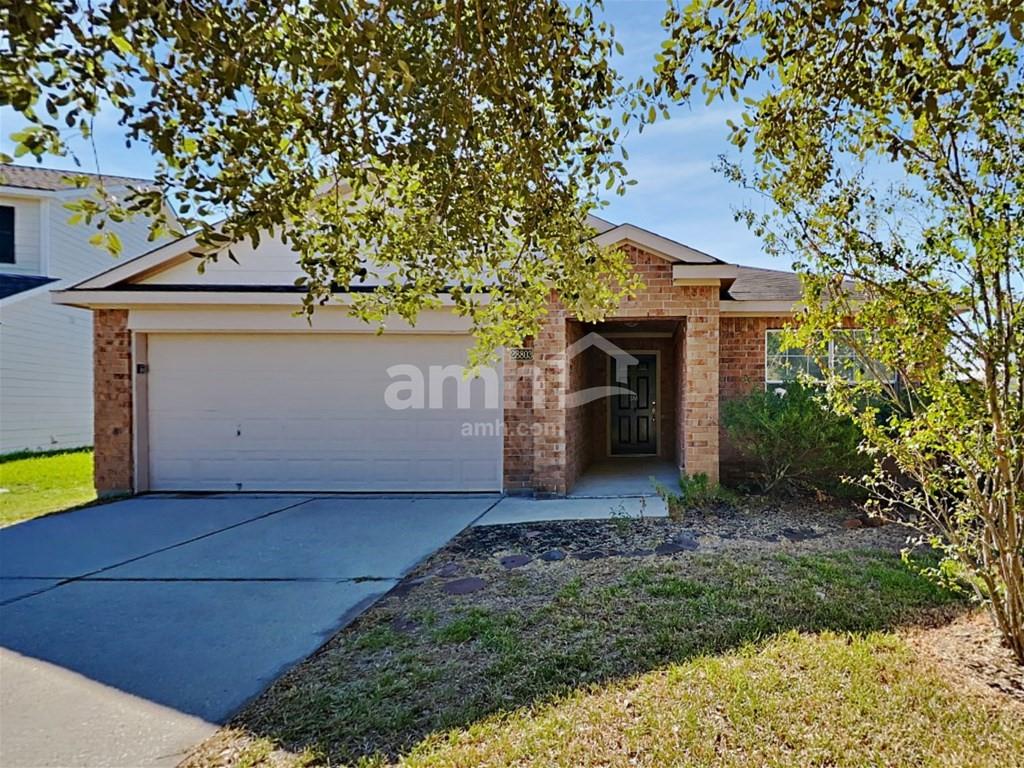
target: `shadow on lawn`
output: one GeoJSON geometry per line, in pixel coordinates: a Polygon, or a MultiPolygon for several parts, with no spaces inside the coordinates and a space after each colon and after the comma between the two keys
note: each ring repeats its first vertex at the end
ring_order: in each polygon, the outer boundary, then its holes
{"type": "Polygon", "coordinates": [[[758,642],[788,630],[858,632],[889,629],[903,624],[945,622],[966,604],[909,569],[893,551],[851,550],[798,555],[759,553],[562,562],[506,571],[485,560],[463,562],[466,571],[483,574],[489,586],[471,595],[452,597],[432,580],[403,595],[391,595],[252,704],[233,724],[258,740],[247,742],[254,755],[278,747],[333,764],[368,758],[392,759],[433,733],[472,724],[489,715],[536,704],[562,694],[758,642]]]}

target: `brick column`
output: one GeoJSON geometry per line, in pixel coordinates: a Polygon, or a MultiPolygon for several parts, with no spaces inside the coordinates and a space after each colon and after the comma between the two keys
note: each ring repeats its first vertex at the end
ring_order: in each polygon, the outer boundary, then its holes
{"type": "MultiPolygon", "coordinates": [[[[504,361],[504,426],[503,445],[504,455],[503,470],[505,491],[511,493],[533,490],[533,405],[534,361],[514,360],[510,352],[506,351],[504,361]]],[[[527,339],[524,344],[525,348],[532,349],[533,339],[527,339]]]]}
{"type": "Polygon", "coordinates": [[[563,495],[567,492],[566,411],[566,394],[568,383],[568,367],[566,359],[567,333],[566,311],[553,296],[548,302],[548,313],[542,321],[541,329],[534,340],[534,363],[536,374],[533,397],[533,419],[534,425],[533,450],[534,454],[533,485],[535,492],[546,495],[563,495]]]}
{"type": "Polygon", "coordinates": [[[124,310],[95,310],[94,316],[94,482],[98,495],[104,496],[133,491],[132,390],[132,363],[131,334],[128,328],[128,312],[124,310]]]}
{"type": "Polygon", "coordinates": [[[719,480],[719,314],[714,308],[704,314],[692,314],[685,319],[684,363],[681,384],[685,385],[682,420],[684,472],[691,474],[705,473],[714,484],[719,480]]]}

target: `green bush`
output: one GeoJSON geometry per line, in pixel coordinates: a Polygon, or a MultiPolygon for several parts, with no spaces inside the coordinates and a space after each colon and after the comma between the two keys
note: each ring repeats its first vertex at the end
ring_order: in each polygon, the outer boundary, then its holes
{"type": "Polygon", "coordinates": [[[752,479],[763,493],[820,491],[848,495],[855,489],[842,483],[842,477],[860,477],[872,466],[869,458],[857,450],[862,436],[858,427],[848,418],[836,415],[821,401],[816,389],[794,382],[782,388],[760,391],[722,404],[722,422],[732,443],[741,455],[752,479]]]}
{"type": "Polygon", "coordinates": [[[711,483],[706,473],[698,473],[693,475],[682,475],[679,480],[680,493],[676,493],[652,478],[656,491],[667,503],[671,517],[675,518],[687,510],[708,507],[715,504],[732,504],[735,500],[735,495],[720,485],[711,483]]]}

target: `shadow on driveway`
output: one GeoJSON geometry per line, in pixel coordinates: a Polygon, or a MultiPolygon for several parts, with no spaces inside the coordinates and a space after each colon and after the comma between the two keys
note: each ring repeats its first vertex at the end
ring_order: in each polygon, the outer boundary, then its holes
{"type": "Polygon", "coordinates": [[[337,630],[393,586],[403,574],[495,504],[497,496],[327,497],[287,495],[219,495],[195,497],[149,496],[93,507],[0,530],[0,706],[4,713],[0,733],[1,765],[145,765],[177,763],[185,749],[226,719],[285,670],[314,651],[337,630]]]}

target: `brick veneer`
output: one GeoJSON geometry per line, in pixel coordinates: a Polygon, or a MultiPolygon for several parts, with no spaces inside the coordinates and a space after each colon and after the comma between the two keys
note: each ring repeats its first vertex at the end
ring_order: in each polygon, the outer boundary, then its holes
{"type": "MultiPolygon", "coordinates": [[[[718,286],[674,286],[671,262],[629,245],[625,250],[645,286],[635,298],[623,301],[609,319],[681,319],[684,355],[677,355],[678,345],[673,349],[676,377],[676,390],[686,392],[675,408],[678,415],[677,434],[682,434],[679,453],[686,472],[704,472],[717,482],[719,457],[718,411],[719,365],[718,359],[719,295],[718,286]]],[[[588,461],[586,431],[588,408],[568,409],[565,395],[584,379],[578,368],[566,358],[566,347],[582,335],[582,327],[571,318],[553,294],[533,345],[537,379],[534,390],[533,487],[539,494],[565,494],[588,461]]]]}
{"type": "MultiPolygon", "coordinates": [[[[535,369],[533,361],[513,360],[511,354],[507,352],[504,361],[504,485],[507,492],[532,490],[533,466],[533,385],[535,369]]],[[[527,340],[523,347],[532,348],[532,340],[527,340]]]]}
{"type": "MultiPolygon", "coordinates": [[[[566,409],[566,435],[567,489],[571,487],[592,461],[592,422],[588,417],[592,412],[585,404],[566,409]]],[[[588,386],[589,366],[593,357],[589,349],[568,361],[567,384],[569,393],[581,391],[588,386]]],[[[567,321],[566,342],[567,346],[571,346],[588,334],[583,324],[570,320],[567,321]]]]}
{"type": "Polygon", "coordinates": [[[764,386],[765,366],[765,331],[784,327],[792,319],[785,316],[760,317],[722,317],[720,327],[720,396],[722,400],[731,399],[748,393],[764,386]]]}
{"type": "MultiPolygon", "coordinates": [[[[737,457],[719,427],[719,403],[764,385],[764,330],[782,327],[790,318],[784,316],[740,318],[719,316],[720,299],[718,286],[673,285],[671,263],[631,246],[626,251],[646,286],[635,299],[624,301],[610,319],[671,319],[680,321],[673,339],[620,340],[625,348],[660,350],[659,455],[674,459],[686,473],[703,472],[717,481],[720,464],[728,469],[737,457]]],[[[568,362],[565,348],[586,334],[586,326],[572,319],[552,294],[537,337],[525,343],[535,351],[533,361],[515,361],[506,355],[504,390],[504,488],[509,491],[535,491],[541,494],[565,494],[590,462],[607,454],[607,402],[602,400],[583,407],[567,408],[567,393],[607,383],[607,359],[595,348],[568,362]]],[[[128,312],[121,310],[94,311],[95,485],[102,496],[133,490],[132,359],[131,334],[127,326],[128,312]]]]}
{"type": "Polygon", "coordinates": [[[132,362],[131,335],[128,329],[128,311],[103,309],[94,311],[94,481],[97,492],[100,496],[131,492],[133,487],[132,362]]]}
{"type": "MultiPolygon", "coordinates": [[[[762,317],[722,317],[720,327],[720,379],[719,390],[720,400],[724,402],[763,388],[765,383],[765,336],[767,330],[783,327],[793,319],[786,316],[766,316],[762,317]]],[[[741,456],[722,427],[720,431],[720,460],[724,475],[728,478],[737,478],[744,473],[741,456]]]]}

